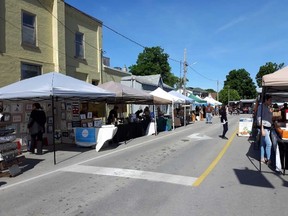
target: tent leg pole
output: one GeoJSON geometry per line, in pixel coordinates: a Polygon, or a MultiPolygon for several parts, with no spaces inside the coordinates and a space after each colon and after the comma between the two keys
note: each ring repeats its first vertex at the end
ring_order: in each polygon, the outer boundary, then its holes
{"type": "Polygon", "coordinates": [[[154,118],[154,122],[155,136],[159,135],[156,133],[158,133],[157,128],[157,120],[155,110],[155,104],[153,104],[153,108],[154,118]]]}
{"type": "Polygon", "coordinates": [[[53,144],[54,160],[54,165],[56,165],[56,152],[55,137],[55,120],[54,105],[54,96],[52,96],[52,111],[53,125],[53,129],[52,133],[53,139],[53,144]]]}

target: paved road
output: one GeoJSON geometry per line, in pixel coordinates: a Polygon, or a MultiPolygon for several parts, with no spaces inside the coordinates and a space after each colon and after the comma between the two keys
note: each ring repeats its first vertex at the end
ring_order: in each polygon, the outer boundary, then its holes
{"type": "Polygon", "coordinates": [[[0,178],[0,216],[27,215],[142,215],[268,215],[283,215],[288,208],[286,203],[287,183],[287,176],[279,175],[266,166],[262,166],[262,172],[259,171],[259,164],[257,160],[258,150],[254,150],[247,137],[237,137],[239,117],[247,117],[248,115],[228,116],[229,125],[228,140],[222,140],[218,136],[223,130],[217,116],[211,125],[204,122],[199,122],[168,132],[163,132],[156,136],[142,137],[117,146],[108,147],[98,153],[94,149],[72,148],[56,152],[57,164],[53,164],[53,153],[47,153],[41,156],[26,154],[26,164],[22,167],[23,173],[15,178],[0,178]]]}

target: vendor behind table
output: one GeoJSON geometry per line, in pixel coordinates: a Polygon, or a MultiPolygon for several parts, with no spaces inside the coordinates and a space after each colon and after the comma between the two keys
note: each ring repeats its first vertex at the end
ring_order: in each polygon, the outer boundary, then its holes
{"type": "Polygon", "coordinates": [[[114,107],[109,113],[109,115],[107,119],[107,123],[110,124],[115,124],[117,122],[118,112],[117,113],[118,109],[118,106],[114,106],[114,107]]]}

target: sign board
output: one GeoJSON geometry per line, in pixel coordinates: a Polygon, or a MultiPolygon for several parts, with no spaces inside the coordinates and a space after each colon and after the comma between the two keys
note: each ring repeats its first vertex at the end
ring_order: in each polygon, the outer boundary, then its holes
{"type": "Polygon", "coordinates": [[[253,118],[240,118],[239,123],[238,137],[239,136],[250,136],[252,132],[253,118]]]}
{"type": "Polygon", "coordinates": [[[96,144],[96,132],[95,128],[86,128],[76,127],[75,130],[75,141],[77,145],[84,146],[91,146],[96,144]]]}

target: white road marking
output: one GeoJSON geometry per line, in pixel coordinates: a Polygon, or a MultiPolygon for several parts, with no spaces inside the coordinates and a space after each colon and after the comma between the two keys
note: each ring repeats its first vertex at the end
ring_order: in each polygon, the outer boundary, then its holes
{"type": "MultiPolygon", "coordinates": [[[[81,161],[74,164],[76,165],[81,164],[107,157],[121,152],[124,151],[135,148],[144,144],[150,143],[151,142],[155,142],[156,140],[160,140],[164,137],[158,136],[160,137],[154,136],[152,140],[147,140],[134,145],[130,146],[120,149],[110,152],[90,158],[84,161],[81,161]]],[[[59,172],[62,168],[47,172],[46,172],[42,174],[23,180],[6,186],[6,185],[0,187],[0,191],[5,190],[9,188],[11,188],[21,184],[36,180],[53,174],[59,172]]],[[[169,133],[165,134],[165,137],[174,135],[182,132],[185,131],[191,130],[190,127],[188,127],[178,131],[171,131],[171,133],[169,133]]],[[[44,159],[44,163],[46,162],[44,159]]]]}
{"type": "Polygon", "coordinates": [[[206,135],[200,135],[200,133],[193,133],[195,134],[190,134],[192,135],[188,136],[188,138],[200,140],[206,140],[211,139],[213,138],[206,135]]]}
{"type": "Polygon", "coordinates": [[[134,178],[135,179],[142,179],[146,180],[159,182],[163,182],[188,186],[192,186],[193,184],[197,179],[197,178],[186,176],[177,175],[153,172],[128,169],[115,168],[103,167],[88,166],[82,165],[71,165],[73,166],[66,167],[61,169],[61,171],[70,172],[83,173],[87,174],[102,175],[113,176],[134,178]]]}

